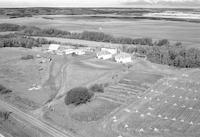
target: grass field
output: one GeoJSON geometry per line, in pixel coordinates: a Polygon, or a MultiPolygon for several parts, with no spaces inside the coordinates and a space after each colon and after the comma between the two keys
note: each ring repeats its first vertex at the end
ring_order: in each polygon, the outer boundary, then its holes
{"type": "MultiPolygon", "coordinates": [[[[27,137],[31,135],[39,137],[49,137],[49,135],[47,135],[47,134],[43,132],[38,130],[37,128],[33,127],[26,122],[18,118],[16,118],[15,114],[12,114],[12,112],[7,120],[4,120],[0,118],[0,136],[3,135],[6,137],[13,137],[11,136],[18,137],[27,137]]],[[[2,111],[2,107],[0,110],[1,111],[2,111]]]]}
{"type": "Polygon", "coordinates": [[[54,15],[43,15],[41,16],[37,16],[29,18],[23,18],[9,19],[1,18],[0,21],[3,23],[14,23],[23,25],[36,26],[43,28],[51,28],[49,27],[65,30],[73,31],[78,32],[86,30],[93,31],[100,31],[118,36],[131,37],[135,38],[136,37],[150,37],[154,39],[161,39],[165,38],[174,41],[178,41],[182,42],[187,46],[195,46],[195,47],[199,46],[200,41],[198,36],[200,35],[200,24],[198,23],[183,22],[173,21],[151,20],[136,20],[116,19],[108,18],[104,19],[91,17],[73,16],[69,16],[61,15],[60,16],[54,15]],[[42,17],[49,17],[53,19],[46,19],[42,17]]]}
{"type": "Polygon", "coordinates": [[[95,100],[94,101],[94,102],[86,104],[76,108],[73,111],[72,109],[71,116],[72,118],[79,121],[86,122],[96,121],[102,119],[107,115],[112,112],[115,108],[119,107],[120,104],[119,104],[105,100],[99,99],[95,100]]]}
{"type": "Polygon", "coordinates": [[[47,78],[48,76],[48,69],[49,65],[48,61],[47,61],[43,63],[39,63],[43,60],[47,60],[46,58],[42,59],[43,58],[36,58],[36,55],[39,54],[43,57],[43,53],[38,51],[34,51],[29,49],[19,48],[2,48],[0,51],[0,63],[1,61],[0,70],[0,83],[6,87],[14,91],[9,95],[8,95],[6,100],[11,102],[21,108],[23,108],[23,107],[27,109],[29,108],[34,109],[49,99],[49,95],[53,91],[43,89],[35,90],[29,90],[34,84],[39,85],[41,86],[47,78]],[[28,60],[22,60],[21,57],[28,54],[30,55],[34,55],[34,59],[28,60]]]}

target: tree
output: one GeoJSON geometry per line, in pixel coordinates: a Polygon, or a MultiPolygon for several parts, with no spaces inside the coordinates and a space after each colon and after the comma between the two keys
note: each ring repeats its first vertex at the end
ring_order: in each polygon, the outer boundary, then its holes
{"type": "Polygon", "coordinates": [[[161,46],[168,45],[170,44],[169,40],[165,39],[161,39],[163,40],[159,40],[157,44],[157,46],[161,46]]]}
{"type": "Polygon", "coordinates": [[[65,98],[65,104],[68,105],[73,104],[77,106],[78,105],[83,104],[87,102],[89,102],[93,95],[93,94],[89,92],[87,88],[83,87],[76,87],[78,88],[74,88],[67,92],[67,94],[65,98]]]}
{"type": "Polygon", "coordinates": [[[95,84],[91,86],[90,89],[90,90],[94,92],[98,92],[103,93],[104,91],[104,85],[102,84],[95,84]]]}

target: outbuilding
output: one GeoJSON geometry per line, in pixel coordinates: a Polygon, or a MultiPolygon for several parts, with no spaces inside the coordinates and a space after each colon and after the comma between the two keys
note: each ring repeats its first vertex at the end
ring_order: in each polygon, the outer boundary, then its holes
{"type": "Polygon", "coordinates": [[[101,51],[96,54],[98,59],[103,59],[104,60],[111,59],[112,58],[112,54],[110,52],[106,51],[101,51]]]}
{"type": "Polygon", "coordinates": [[[117,54],[117,51],[119,51],[115,48],[101,48],[101,51],[106,51],[111,53],[112,55],[117,54]]]}
{"type": "Polygon", "coordinates": [[[85,53],[86,52],[82,49],[75,49],[74,52],[76,55],[84,55],[85,53]]]}
{"type": "Polygon", "coordinates": [[[51,51],[55,51],[59,49],[60,45],[58,44],[50,44],[48,50],[51,51]]]}
{"type": "Polygon", "coordinates": [[[66,55],[71,54],[75,52],[75,49],[68,49],[64,50],[64,51],[66,55]]]}
{"type": "Polygon", "coordinates": [[[130,54],[126,53],[121,53],[115,56],[115,61],[118,63],[128,63],[132,62],[132,58],[130,54]]]}

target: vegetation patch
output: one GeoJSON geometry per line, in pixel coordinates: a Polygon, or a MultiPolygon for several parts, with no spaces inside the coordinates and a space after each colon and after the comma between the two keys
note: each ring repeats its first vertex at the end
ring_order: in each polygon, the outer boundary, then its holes
{"type": "Polygon", "coordinates": [[[104,91],[104,84],[95,84],[91,86],[90,89],[91,91],[96,92],[103,93],[104,91]]]}
{"type": "Polygon", "coordinates": [[[81,105],[82,106],[78,106],[73,109],[71,113],[71,117],[76,120],[83,122],[88,122],[95,121],[99,120],[103,118],[110,113],[115,109],[120,106],[119,104],[105,100],[101,99],[97,99],[89,103],[81,105]]]}
{"type": "Polygon", "coordinates": [[[83,87],[79,87],[71,89],[69,92],[68,91],[65,99],[65,104],[68,105],[73,104],[77,106],[77,105],[84,104],[88,102],[89,102],[93,95],[93,94],[89,92],[87,88],[83,87]]]}
{"type": "Polygon", "coordinates": [[[32,55],[24,55],[26,56],[22,56],[21,59],[23,60],[27,60],[34,59],[34,56],[32,55]]]}
{"type": "Polygon", "coordinates": [[[11,112],[4,111],[0,111],[0,118],[4,120],[7,120],[8,119],[11,112]]]}
{"type": "Polygon", "coordinates": [[[11,91],[13,90],[8,89],[2,85],[0,83],[0,94],[3,94],[1,95],[6,94],[13,92],[11,91]]]}
{"type": "Polygon", "coordinates": [[[19,31],[24,29],[25,27],[26,26],[22,26],[15,24],[4,23],[0,24],[0,32],[13,31],[19,31]]]}

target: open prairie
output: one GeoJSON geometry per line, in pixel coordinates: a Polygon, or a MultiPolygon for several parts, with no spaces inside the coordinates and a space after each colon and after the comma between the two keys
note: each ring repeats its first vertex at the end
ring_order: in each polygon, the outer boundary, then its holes
{"type": "Polygon", "coordinates": [[[12,19],[4,18],[0,18],[0,22],[5,23],[11,23],[32,26],[37,26],[43,28],[54,28],[76,32],[85,31],[83,30],[94,31],[99,31],[103,32],[117,36],[130,37],[136,38],[141,37],[149,37],[155,39],[168,39],[172,41],[178,41],[183,43],[187,46],[198,47],[200,42],[199,38],[200,34],[200,24],[198,23],[187,22],[179,21],[154,20],[141,19],[133,19],[109,18],[109,16],[105,18],[103,17],[95,17],[88,15],[87,16],[81,15],[82,16],[76,15],[72,16],[68,15],[38,15],[38,16],[19,18],[12,19]]]}

